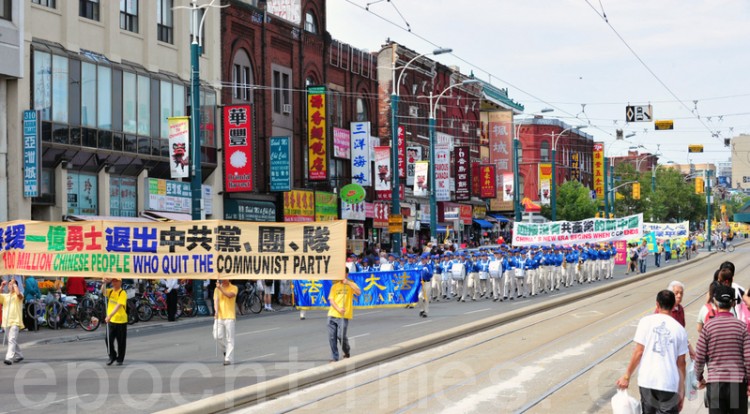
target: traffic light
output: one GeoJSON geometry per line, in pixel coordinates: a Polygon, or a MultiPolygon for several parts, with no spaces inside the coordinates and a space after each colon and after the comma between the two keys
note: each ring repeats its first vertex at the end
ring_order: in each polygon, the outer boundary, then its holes
{"type": "Polygon", "coordinates": [[[637,182],[633,184],[632,195],[633,195],[633,199],[638,200],[641,198],[641,192],[640,183],[637,182]]]}
{"type": "Polygon", "coordinates": [[[700,177],[696,177],[695,180],[695,193],[698,194],[704,194],[704,179],[700,177]]]}

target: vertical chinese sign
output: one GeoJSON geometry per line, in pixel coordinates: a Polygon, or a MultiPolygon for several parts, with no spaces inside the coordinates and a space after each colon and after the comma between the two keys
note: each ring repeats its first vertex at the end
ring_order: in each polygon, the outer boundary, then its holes
{"type": "Polygon", "coordinates": [[[298,190],[294,190],[284,193],[284,222],[311,222],[315,220],[315,213],[314,194],[312,191],[298,190]]]}
{"type": "Polygon", "coordinates": [[[398,125],[398,133],[397,137],[398,141],[398,168],[399,178],[406,178],[406,148],[405,129],[402,125],[398,125]]]}
{"type": "Polygon", "coordinates": [[[412,186],[414,183],[414,175],[415,163],[422,160],[422,147],[413,146],[415,147],[408,147],[406,153],[406,169],[407,167],[406,184],[408,186],[412,186]]]}
{"type": "Polygon", "coordinates": [[[373,221],[373,227],[376,228],[382,228],[380,229],[388,228],[388,224],[390,213],[390,208],[389,204],[382,202],[374,202],[373,205],[374,214],[373,221]]]}
{"type": "Polygon", "coordinates": [[[593,149],[593,161],[594,183],[594,189],[596,193],[598,199],[604,199],[604,142],[595,142],[593,149]]]}
{"type": "Polygon", "coordinates": [[[470,157],[469,152],[470,148],[467,146],[457,146],[454,151],[454,162],[455,196],[457,201],[468,201],[471,197],[470,186],[470,157]]]}
{"type": "Polygon", "coordinates": [[[225,192],[244,192],[253,190],[253,162],[251,105],[235,105],[233,106],[225,106],[223,111],[224,117],[224,142],[225,188],[225,192]]]}
{"type": "Polygon", "coordinates": [[[333,134],[334,138],[333,142],[334,146],[334,157],[338,158],[349,159],[351,158],[350,153],[350,132],[344,129],[333,127],[333,134]]]}
{"type": "Polygon", "coordinates": [[[170,162],[170,166],[171,178],[185,178],[189,176],[190,155],[189,140],[189,117],[169,117],[168,119],[170,162]]]}
{"type": "Polygon", "coordinates": [[[391,200],[392,196],[391,192],[392,178],[392,172],[390,164],[390,147],[384,146],[379,146],[374,148],[375,152],[375,170],[376,174],[375,179],[375,188],[378,200],[391,200]]]}
{"type": "Polygon", "coordinates": [[[327,165],[328,159],[327,155],[326,102],[326,88],[323,86],[309,86],[307,90],[308,108],[308,180],[326,180],[327,176],[327,165]]]}
{"type": "Polygon", "coordinates": [[[352,181],[362,186],[372,186],[371,180],[370,165],[371,157],[369,145],[370,139],[370,122],[351,122],[351,159],[352,181]]]}
{"type": "Polygon", "coordinates": [[[571,152],[570,157],[570,162],[571,180],[580,181],[580,163],[579,165],[580,156],[578,152],[571,152]]]}
{"type": "Polygon", "coordinates": [[[449,184],[450,178],[450,150],[445,148],[435,148],[435,187],[434,189],[437,201],[450,201],[450,188],[449,184]]]}
{"type": "Polygon", "coordinates": [[[496,176],[495,165],[490,164],[488,165],[479,165],[479,174],[480,198],[485,199],[494,199],[497,195],[496,176]]]}
{"type": "Polygon", "coordinates": [[[269,164],[270,170],[270,190],[273,192],[281,192],[291,190],[291,139],[287,136],[270,137],[270,160],[269,164]]]}
{"type": "Polygon", "coordinates": [[[415,172],[413,194],[416,197],[424,197],[428,196],[428,177],[429,161],[417,161],[415,165],[415,172]]]}
{"type": "Polygon", "coordinates": [[[540,191],[540,200],[541,204],[546,205],[550,205],[550,199],[551,183],[552,175],[551,173],[552,167],[551,163],[539,163],[538,166],[539,187],[540,191]]]}
{"type": "Polygon", "coordinates": [[[24,197],[38,197],[39,193],[40,150],[38,131],[38,113],[34,110],[25,110],[23,114],[23,135],[24,169],[24,197]]]}
{"type": "MultiPolygon", "coordinates": [[[[512,132],[513,128],[512,111],[494,111],[487,113],[487,122],[488,128],[487,132],[489,140],[489,155],[490,163],[496,166],[496,183],[512,191],[513,185],[512,132]]],[[[504,193],[490,200],[490,211],[509,211],[513,210],[513,197],[507,198],[504,193]]]]}

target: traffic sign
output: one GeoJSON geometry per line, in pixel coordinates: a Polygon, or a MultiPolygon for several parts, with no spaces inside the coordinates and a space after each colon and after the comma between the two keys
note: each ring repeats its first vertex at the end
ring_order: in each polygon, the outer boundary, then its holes
{"type": "Polygon", "coordinates": [[[703,145],[697,144],[691,144],[693,145],[689,145],[688,148],[689,153],[703,153],[703,145]]]}
{"type": "Polygon", "coordinates": [[[654,122],[655,130],[673,130],[674,128],[674,121],[672,120],[655,120],[654,122]]]}
{"type": "Polygon", "coordinates": [[[651,122],[653,118],[652,115],[652,105],[641,105],[639,106],[626,106],[626,122],[651,122]]]}

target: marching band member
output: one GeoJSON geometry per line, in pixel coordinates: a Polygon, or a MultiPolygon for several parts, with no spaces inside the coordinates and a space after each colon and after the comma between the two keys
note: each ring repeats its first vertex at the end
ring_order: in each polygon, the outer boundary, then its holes
{"type": "Polygon", "coordinates": [[[433,276],[431,280],[432,301],[439,301],[441,296],[442,282],[442,267],[439,255],[433,255],[431,262],[433,272],[433,276]]]}
{"type": "Polygon", "coordinates": [[[502,252],[499,250],[495,250],[491,260],[488,265],[488,270],[490,278],[491,289],[493,301],[502,300],[503,279],[504,273],[502,252]]]}
{"type": "Polygon", "coordinates": [[[433,266],[430,262],[430,254],[425,252],[421,255],[420,278],[422,289],[422,293],[419,298],[420,304],[420,316],[425,318],[428,316],[429,308],[429,302],[431,294],[431,281],[433,277],[433,266]]]}
{"type": "Polygon", "coordinates": [[[452,265],[452,252],[448,251],[443,255],[441,264],[442,268],[442,295],[445,300],[449,300],[453,297],[452,282],[452,275],[451,271],[452,265]]]}
{"type": "Polygon", "coordinates": [[[526,264],[527,258],[525,254],[520,251],[522,250],[516,250],[514,274],[516,281],[516,285],[517,293],[516,297],[521,298],[519,297],[525,296],[528,289],[526,282],[526,264]]]}
{"type": "Polygon", "coordinates": [[[461,281],[462,285],[460,298],[461,302],[465,302],[466,297],[469,290],[469,279],[473,279],[473,277],[469,277],[469,273],[472,272],[473,274],[473,264],[471,255],[463,251],[461,255],[463,266],[463,277],[461,281]]]}
{"type": "MultiPolygon", "coordinates": [[[[490,261],[489,261],[487,252],[485,251],[480,253],[479,267],[478,271],[479,277],[480,297],[484,298],[488,291],[489,271],[489,267],[490,261]]],[[[476,292],[475,295],[476,298],[476,292]]]]}
{"type": "Polygon", "coordinates": [[[534,296],[539,293],[538,290],[539,279],[538,277],[537,270],[539,266],[539,262],[536,256],[532,252],[528,252],[527,259],[524,263],[524,272],[526,276],[525,284],[524,297],[528,297],[528,295],[534,296]]]}
{"type": "Polygon", "coordinates": [[[610,251],[609,268],[608,272],[609,278],[613,278],[614,274],[615,261],[617,252],[617,250],[613,242],[610,242],[610,251]]]}
{"type": "Polygon", "coordinates": [[[507,256],[504,257],[504,268],[503,266],[504,273],[503,280],[504,278],[503,291],[503,301],[508,299],[512,300],[516,297],[517,283],[515,272],[516,264],[515,249],[507,251],[507,256]]]}

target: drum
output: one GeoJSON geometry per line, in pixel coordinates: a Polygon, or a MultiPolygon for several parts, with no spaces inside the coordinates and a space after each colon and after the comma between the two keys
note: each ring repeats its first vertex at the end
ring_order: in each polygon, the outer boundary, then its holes
{"type": "Polygon", "coordinates": [[[502,262],[498,260],[489,263],[489,276],[492,278],[501,278],[502,276],[502,262]]]}
{"type": "Polygon", "coordinates": [[[457,280],[462,280],[464,279],[466,275],[466,271],[465,266],[463,263],[454,263],[451,268],[452,279],[457,280]]]}
{"type": "Polygon", "coordinates": [[[482,280],[487,280],[489,276],[489,273],[487,272],[479,272],[479,279],[482,280]]]}
{"type": "Polygon", "coordinates": [[[385,263],[381,265],[380,266],[380,271],[393,271],[393,265],[390,263],[385,263]]]}

